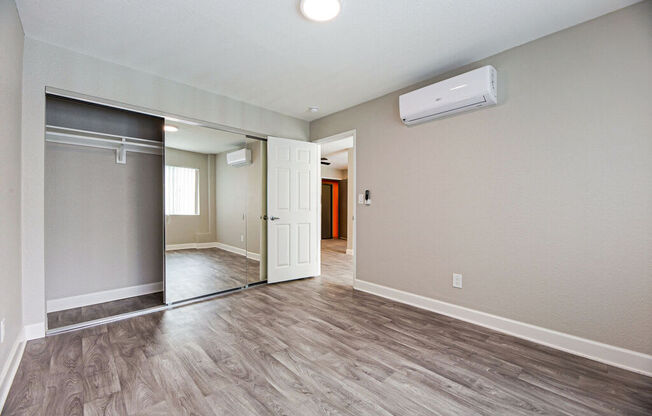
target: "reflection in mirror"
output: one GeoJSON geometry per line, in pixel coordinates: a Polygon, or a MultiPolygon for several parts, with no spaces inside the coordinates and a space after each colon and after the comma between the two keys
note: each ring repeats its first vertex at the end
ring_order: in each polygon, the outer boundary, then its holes
{"type": "Polygon", "coordinates": [[[177,128],[167,130],[165,140],[166,159],[165,178],[166,242],[166,303],[172,303],[243,287],[249,283],[261,280],[260,268],[262,229],[264,211],[263,207],[265,182],[263,182],[265,142],[246,138],[244,135],[170,121],[166,124],[177,128]]]}
{"type": "Polygon", "coordinates": [[[247,172],[247,256],[248,260],[247,269],[247,276],[248,284],[254,284],[266,280],[266,234],[267,230],[265,217],[267,208],[266,179],[267,170],[266,163],[266,142],[255,139],[247,138],[247,148],[251,151],[252,163],[246,168],[247,172]]]}

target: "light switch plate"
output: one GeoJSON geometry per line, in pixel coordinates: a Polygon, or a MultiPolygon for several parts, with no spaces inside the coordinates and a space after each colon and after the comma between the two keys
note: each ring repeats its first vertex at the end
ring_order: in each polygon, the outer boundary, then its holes
{"type": "Polygon", "coordinates": [[[359,194],[358,197],[358,204],[364,204],[364,194],[359,194]]]}
{"type": "Polygon", "coordinates": [[[5,319],[3,318],[0,322],[0,343],[3,343],[5,338],[5,319]]]}
{"type": "Polygon", "coordinates": [[[462,274],[453,273],[453,287],[456,288],[462,288],[462,278],[463,278],[462,274]]]}

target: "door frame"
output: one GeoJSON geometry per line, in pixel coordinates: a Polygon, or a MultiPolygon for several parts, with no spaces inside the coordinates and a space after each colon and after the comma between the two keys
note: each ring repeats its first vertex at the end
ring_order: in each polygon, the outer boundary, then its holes
{"type": "MultiPolygon", "coordinates": [[[[336,141],[349,137],[353,137],[353,177],[352,179],[349,171],[348,186],[353,187],[354,192],[353,213],[346,213],[350,217],[346,219],[353,221],[353,236],[347,236],[347,239],[352,237],[353,241],[352,245],[353,249],[353,284],[354,288],[357,276],[357,242],[358,238],[357,221],[357,178],[358,174],[357,167],[357,129],[353,129],[333,135],[313,140],[312,142],[320,144],[336,141]]],[[[321,225],[321,207],[319,213],[320,217],[319,222],[321,225]]],[[[319,199],[321,201],[321,194],[319,199]]]]}

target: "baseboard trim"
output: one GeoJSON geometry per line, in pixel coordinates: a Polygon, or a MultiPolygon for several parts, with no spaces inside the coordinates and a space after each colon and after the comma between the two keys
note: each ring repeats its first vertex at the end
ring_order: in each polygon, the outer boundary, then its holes
{"type": "Polygon", "coordinates": [[[190,243],[174,244],[166,245],[166,251],[189,249],[217,248],[230,252],[244,256],[246,255],[250,260],[260,261],[260,254],[256,253],[248,252],[244,249],[222,243],[218,242],[209,242],[205,243],[190,243]]]}
{"type": "Polygon", "coordinates": [[[26,341],[42,338],[45,336],[45,322],[41,322],[33,324],[27,325],[24,328],[24,336],[26,341]]]}
{"type": "Polygon", "coordinates": [[[556,331],[449,303],[357,279],[353,282],[355,289],[445,315],[543,345],[579,356],[638,373],[648,376],[652,376],[652,355],[642,353],[556,331]]]}
{"type": "Polygon", "coordinates": [[[244,256],[246,255],[250,260],[260,261],[260,254],[255,253],[251,252],[248,252],[244,249],[217,242],[219,243],[214,243],[216,248],[219,248],[223,250],[227,251],[244,256]]]}
{"type": "Polygon", "coordinates": [[[16,374],[26,345],[25,336],[25,329],[23,328],[19,333],[13,344],[8,356],[8,358],[4,365],[0,374],[0,413],[1,413],[8,395],[10,389],[16,374]]]}
{"type": "Polygon", "coordinates": [[[91,293],[69,297],[56,299],[47,300],[47,313],[52,312],[90,305],[117,300],[131,297],[144,295],[163,291],[163,282],[152,283],[91,293]]]}
{"type": "Polygon", "coordinates": [[[172,244],[166,245],[165,251],[169,251],[187,249],[194,249],[198,248],[196,243],[183,243],[181,244],[172,244]]]}

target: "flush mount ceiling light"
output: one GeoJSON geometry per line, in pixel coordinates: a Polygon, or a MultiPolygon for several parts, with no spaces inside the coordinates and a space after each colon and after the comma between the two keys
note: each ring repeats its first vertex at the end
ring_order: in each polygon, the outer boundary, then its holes
{"type": "Polygon", "coordinates": [[[170,125],[164,125],[164,131],[169,132],[177,132],[178,130],[178,128],[174,126],[170,125]]]}
{"type": "Polygon", "coordinates": [[[307,19],[319,22],[325,22],[333,19],[340,13],[341,7],[340,0],[301,0],[300,7],[301,12],[307,19]]]}

